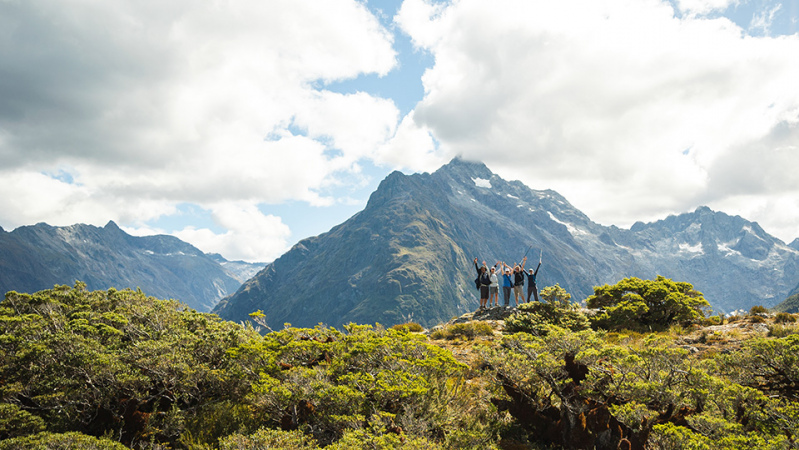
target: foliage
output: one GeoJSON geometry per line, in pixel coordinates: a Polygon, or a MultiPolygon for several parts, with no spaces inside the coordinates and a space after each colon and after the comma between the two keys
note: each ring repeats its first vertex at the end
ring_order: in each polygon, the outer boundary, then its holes
{"type": "Polygon", "coordinates": [[[177,442],[184,430],[184,422],[215,402],[244,391],[248,386],[242,379],[224,375],[229,362],[226,350],[258,335],[211,315],[198,313],[172,301],[158,300],[130,290],[87,291],[84,283],[76,283],[75,287],[60,286],[33,294],[8,293],[0,307],[0,401],[18,409],[13,412],[19,423],[25,413],[41,418],[52,432],[78,431],[99,436],[107,433],[117,437],[128,446],[144,441],[177,442]]]}
{"type": "Polygon", "coordinates": [[[393,325],[391,328],[398,330],[403,330],[407,332],[423,332],[424,328],[420,324],[413,322],[408,322],[406,323],[393,325]]]}
{"type": "MultiPolygon", "coordinates": [[[[470,368],[457,360],[453,354],[406,327],[385,328],[351,324],[340,330],[320,325],[311,329],[288,328],[261,336],[251,325],[238,325],[187,308],[174,301],[157,300],[137,291],[87,291],[82,283],[29,294],[9,293],[0,305],[0,449],[118,448],[220,450],[281,448],[298,450],[335,449],[476,449],[525,448],[786,449],[799,447],[799,336],[739,338],[735,346],[694,355],[683,348],[693,332],[676,321],[666,334],[588,330],[585,320],[560,287],[541,291],[545,301],[523,305],[506,323],[506,331],[523,326],[532,331],[498,336],[488,322],[473,322],[443,328],[440,336],[464,337],[493,336],[461,349],[481,359],[470,368]]],[[[719,340],[705,334],[704,347],[721,344],[719,340]]]]}
{"type": "Polygon", "coordinates": [[[571,298],[571,294],[557,284],[554,286],[550,286],[546,287],[539,292],[539,298],[543,301],[549,303],[568,303],[571,298]]]}
{"type": "Polygon", "coordinates": [[[541,294],[542,302],[528,302],[519,306],[516,313],[505,320],[505,331],[509,333],[525,332],[537,335],[546,335],[552,325],[574,331],[579,331],[589,328],[589,322],[585,315],[580,311],[577,305],[569,302],[570,295],[558,285],[545,288],[541,294]]]}
{"type": "Polygon", "coordinates": [[[733,355],[723,355],[719,357],[724,374],[742,385],[754,387],[764,392],[777,394],[795,400],[799,400],[799,335],[792,334],[785,337],[773,339],[761,338],[753,338],[743,343],[740,352],[733,355]]]}
{"type": "Polygon", "coordinates": [[[0,403],[0,440],[18,436],[22,436],[39,432],[45,430],[45,424],[42,418],[22,409],[17,405],[5,403],[0,403]]]}
{"type": "Polygon", "coordinates": [[[495,401],[516,418],[532,436],[538,436],[542,444],[572,448],[613,448],[617,447],[675,449],[680,448],[784,448],[799,429],[799,405],[790,397],[795,390],[787,379],[769,387],[762,384],[777,371],[796,371],[796,363],[790,356],[794,342],[776,343],[770,352],[764,342],[754,343],[748,351],[752,358],[756,353],[772,353],[771,358],[759,361],[778,368],[771,371],[761,369],[755,382],[760,390],[730,381],[737,370],[742,383],[754,367],[732,354],[718,360],[691,358],[667,336],[650,335],[638,343],[618,344],[605,341],[602,334],[589,330],[574,333],[554,327],[548,335],[540,336],[520,333],[504,337],[500,347],[486,351],[485,358],[508,397],[495,401]],[[784,396],[766,395],[776,391],[784,396]]]}
{"type": "Polygon", "coordinates": [[[752,315],[759,315],[766,314],[768,311],[764,306],[760,305],[755,305],[750,309],[749,314],[752,315]]]}
{"type": "Polygon", "coordinates": [[[782,312],[780,312],[776,314],[775,319],[775,323],[781,324],[790,323],[794,323],[798,320],[796,318],[793,314],[782,312]]]}
{"type": "Polygon", "coordinates": [[[433,339],[442,339],[451,340],[461,338],[469,340],[479,336],[493,336],[494,332],[493,327],[488,323],[481,321],[477,321],[473,322],[459,323],[445,326],[432,332],[429,336],[433,339]]]}
{"type": "Polygon", "coordinates": [[[773,308],[774,311],[792,313],[799,313],[799,293],[794,293],[782,302],[773,308]]]}
{"type": "Polygon", "coordinates": [[[232,350],[232,354],[246,370],[259,374],[248,400],[256,415],[271,427],[304,430],[312,434],[320,445],[332,444],[344,438],[347,430],[372,429],[403,430],[407,434],[434,440],[465,430],[471,430],[480,436],[481,445],[494,438],[483,430],[483,422],[491,420],[491,408],[486,404],[474,404],[476,390],[465,383],[466,367],[455,360],[449,352],[425,342],[426,336],[391,329],[385,330],[352,324],[345,327],[346,334],[332,328],[288,329],[266,335],[263,340],[251,342],[232,350]],[[473,415],[463,415],[463,411],[472,411],[473,415]]]}
{"type": "Polygon", "coordinates": [[[612,286],[606,285],[594,288],[594,294],[585,300],[589,308],[600,308],[602,311],[591,319],[595,327],[611,330],[624,329],[658,330],[666,328],[675,323],[685,325],[699,321],[704,318],[709,305],[700,292],[696,291],[690,283],[673,281],[659,275],[655,280],[643,280],[633,277],[624,279],[612,286]]]}
{"type": "Polygon", "coordinates": [[[236,433],[230,435],[225,437],[219,441],[219,450],[266,450],[270,449],[293,450],[315,450],[319,448],[313,440],[298,430],[288,431],[260,428],[254,433],[246,436],[236,433]]]}
{"type": "Polygon", "coordinates": [[[126,450],[127,447],[118,442],[105,438],[98,438],[75,432],[59,433],[49,433],[45,432],[32,435],[4,440],[0,442],[0,450],[39,450],[43,449],[52,450],[69,450],[73,449],[90,450],[126,450]]]}
{"type": "Polygon", "coordinates": [[[799,325],[793,324],[783,325],[777,323],[768,326],[768,337],[774,337],[779,338],[788,336],[794,334],[799,334],[799,325]]]}

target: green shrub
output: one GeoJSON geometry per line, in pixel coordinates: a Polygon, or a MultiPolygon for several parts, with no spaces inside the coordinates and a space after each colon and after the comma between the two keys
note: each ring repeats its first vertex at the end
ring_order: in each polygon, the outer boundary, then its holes
{"type": "Polygon", "coordinates": [[[286,431],[267,429],[261,428],[254,433],[249,435],[233,434],[219,440],[219,450],[266,450],[270,449],[293,450],[316,450],[319,448],[314,440],[305,435],[300,430],[290,431],[286,431]]]}
{"type": "Polygon", "coordinates": [[[706,437],[693,432],[687,428],[675,425],[670,423],[655,425],[647,443],[647,448],[654,450],[711,450],[712,441],[706,437]]]}
{"type": "Polygon", "coordinates": [[[571,295],[565,293],[559,286],[545,288],[543,292],[548,291],[556,295],[541,296],[548,301],[525,303],[519,306],[516,312],[505,320],[504,332],[508,333],[525,332],[541,336],[549,332],[550,326],[555,326],[573,331],[579,331],[589,328],[589,322],[585,315],[581,312],[576,304],[569,303],[568,299],[571,295]]]}
{"type": "Polygon", "coordinates": [[[717,315],[709,316],[703,319],[700,323],[703,326],[715,326],[724,324],[724,317],[722,313],[717,315]]]}
{"type": "Polygon", "coordinates": [[[594,288],[594,294],[586,299],[587,307],[601,309],[601,312],[590,318],[593,327],[613,330],[625,328],[645,330],[663,330],[675,323],[685,325],[701,321],[705,316],[706,311],[710,306],[701,293],[695,290],[690,283],[676,282],[658,275],[655,280],[643,280],[633,277],[624,279],[612,286],[608,285],[594,288]]]}
{"type": "Polygon", "coordinates": [[[794,323],[798,320],[796,318],[793,314],[782,312],[780,312],[776,314],[775,319],[775,323],[782,324],[790,323],[794,323]]]}
{"type": "Polygon", "coordinates": [[[451,340],[461,338],[468,339],[470,340],[478,336],[493,336],[494,332],[493,327],[488,323],[481,321],[476,321],[474,322],[470,322],[448,325],[431,333],[430,336],[433,339],[442,339],[451,340]]]}
{"type": "Polygon", "coordinates": [[[785,337],[790,335],[799,334],[799,328],[795,325],[791,325],[773,324],[768,327],[769,332],[768,333],[768,337],[780,338],[785,337]]]}
{"type": "Polygon", "coordinates": [[[393,325],[391,328],[395,330],[409,332],[423,332],[424,328],[420,324],[413,322],[407,322],[409,323],[399,324],[393,325]]]}
{"type": "Polygon", "coordinates": [[[568,303],[571,298],[571,294],[557,284],[554,286],[550,286],[543,288],[539,294],[539,298],[544,302],[553,303],[557,302],[562,303],[568,303]]]}
{"type": "Polygon", "coordinates": [[[364,430],[353,430],[345,433],[342,439],[327,448],[331,450],[392,450],[396,449],[407,450],[444,450],[444,447],[429,441],[424,438],[419,438],[407,437],[399,433],[388,432],[383,434],[376,433],[364,430]]]}
{"type": "Polygon", "coordinates": [[[749,312],[750,315],[757,315],[766,314],[768,311],[764,306],[760,305],[756,305],[751,308],[749,312]]]}
{"type": "Polygon", "coordinates": [[[32,414],[19,408],[18,406],[6,403],[0,403],[0,440],[20,436],[37,433],[45,430],[45,423],[40,417],[32,414]]]}
{"type": "Polygon", "coordinates": [[[98,438],[75,432],[61,433],[51,433],[45,432],[32,435],[4,440],[0,442],[0,450],[67,450],[71,449],[92,450],[127,450],[127,447],[117,442],[104,438],[98,438]]]}
{"type": "MultiPolygon", "coordinates": [[[[0,408],[0,419],[7,433],[31,433],[39,430],[42,420],[49,431],[74,431],[88,435],[116,436],[124,444],[134,446],[143,441],[172,446],[178,443],[183,432],[198,432],[186,428],[187,420],[213,404],[242,394],[251,384],[243,376],[222,376],[230,361],[228,350],[248,339],[261,339],[257,333],[209,314],[201,314],[175,301],[159,300],[131,290],[88,291],[82,282],[73,286],[59,286],[32,294],[8,293],[0,306],[0,400],[15,399],[26,404],[26,412],[7,405],[0,408]]],[[[75,435],[41,435],[36,439],[88,439],[75,435]]],[[[209,436],[214,442],[220,436],[209,436]]]]}

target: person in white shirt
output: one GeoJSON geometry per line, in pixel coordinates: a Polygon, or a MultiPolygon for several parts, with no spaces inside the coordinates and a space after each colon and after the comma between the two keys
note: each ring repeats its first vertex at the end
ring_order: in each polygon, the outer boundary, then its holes
{"type": "Polygon", "coordinates": [[[489,286],[489,307],[498,306],[498,293],[499,289],[498,276],[496,272],[496,269],[499,264],[498,262],[495,266],[490,268],[490,277],[491,283],[489,286]]]}

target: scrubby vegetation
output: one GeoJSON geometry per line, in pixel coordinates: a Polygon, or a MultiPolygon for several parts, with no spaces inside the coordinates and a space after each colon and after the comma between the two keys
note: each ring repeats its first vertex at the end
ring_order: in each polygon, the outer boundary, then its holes
{"type": "Polygon", "coordinates": [[[435,330],[429,335],[433,339],[445,339],[449,340],[458,339],[472,339],[478,336],[494,336],[494,328],[488,323],[480,321],[474,321],[476,322],[459,323],[445,326],[440,329],[435,330]]]}
{"type": "MultiPolygon", "coordinates": [[[[598,287],[590,303],[604,305],[596,314],[586,315],[559,285],[543,289],[540,303],[525,304],[505,322],[502,334],[486,321],[446,325],[427,336],[413,323],[387,328],[352,324],[340,330],[320,325],[313,329],[287,328],[262,335],[250,324],[236,324],[131,290],[89,291],[80,283],[31,294],[8,293],[0,306],[0,450],[49,448],[234,450],[258,448],[295,449],[621,449],[799,449],[799,333],[768,337],[739,327],[766,327],[742,319],[726,332],[723,317],[704,318],[704,299],[688,284],[660,278],[653,280],[626,279],[621,285],[598,287]],[[712,319],[713,329],[700,328],[712,319]]],[[[796,327],[786,315],[779,319],[765,318],[769,329],[796,327]]]]}
{"type": "Polygon", "coordinates": [[[662,330],[674,323],[685,324],[692,323],[704,317],[710,306],[701,293],[695,290],[690,283],[673,281],[659,275],[655,280],[643,280],[633,277],[624,279],[612,286],[606,285],[594,288],[594,294],[585,300],[589,308],[598,308],[603,311],[592,319],[595,327],[606,329],[619,329],[626,328],[650,331],[662,330]]]}
{"type": "Polygon", "coordinates": [[[520,305],[516,313],[505,321],[505,331],[511,333],[524,332],[540,336],[546,335],[553,326],[567,329],[573,331],[580,331],[589,328],[589,320],[579,309],[577,304],[569,302],[571,296],[557,284],[543,289],[540,296],[542,302],[531,302],[520,305]]]}
{"type": "MultiPolygon", "coordinates": [[[[190,310],[173,301],[158,300],[133,291],[87,291],[82,283],[73,287],[61,286],[31,295],[9,292],[0,307],[0,439],[16,438],[12,448],[36,448],[39,441],[57,442],[77,433],[106,438],[134,448],[251,448],[251,442],[292,442],[287,448],[373,440],[378,448],[390,448],[397,439],[415,443],[430,442],[451,447],[482,448],[491,444],[496,414],[488,401],[473,401],[481,395],[466,380],[467,368],[448,352],[427,342],[426,336],[399,330],[352,325],[341,331],[332,328],[286,329],[260,336],[251,326],[243,326],[190,310]],[[301,430],[303,435],[279,433],[270,430],[301,430]],[[33,437],[26,436],[45,431],[50,434],[33,437]]],[[[91,444],[102,448],[106,440],[91,444]]]]}

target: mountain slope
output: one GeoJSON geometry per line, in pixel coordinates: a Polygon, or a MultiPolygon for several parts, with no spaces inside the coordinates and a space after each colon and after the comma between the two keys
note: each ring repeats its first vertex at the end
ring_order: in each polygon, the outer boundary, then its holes
{"type": "Polygon", "coordinates": [[[492,173],[485,165],[456,159],[435,172],[406,176],[396,171],[387,177],[372,195],[365,209],[329,232],[302,241],[214,308],[224,319],[243,320],[253,311],[263,309],[271,326],[289,322],[296,326],[312,326],[319,322],[337,326],[348,321],[391,324],[411,319],[430,326],[477,307],[472,259],[476,256],[492,265],[498,260],[519,261],[528,248],[529,269],[543,252],[543,264],[539,277],[539,287],[558,283],[580,300],[593,293],[592,286],[616,282],[627,275],[651,278],[658,274],[693,283],[718,310],[730,310],[757,304],[772,305],[783,299],[799,278],[799,251],[766,234],[757,224],[705,208],[649,224],[638,223],[629,230],[598,225],[554,191],[534,191],[518,181],[507,181],[492,173]]]}
{"type": "Polygon", "coordinates": [[[56,284],[72,284],[77,280],[84,281],[89,289],[126,288],[140,288],[150,295],[162,298],[175,298],[200,311],[209,311],[220,298],[236,290],[242,284],[215,260],[194,247],[172,236],[156,236],[134,237],[124,232],[112,221],[101,228],[82,224],[65,227],[53,227],[46,224],[21,227],[11,232],[0,231],[0,291],[34,292],[52,287],[56,284]]]}

